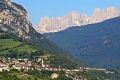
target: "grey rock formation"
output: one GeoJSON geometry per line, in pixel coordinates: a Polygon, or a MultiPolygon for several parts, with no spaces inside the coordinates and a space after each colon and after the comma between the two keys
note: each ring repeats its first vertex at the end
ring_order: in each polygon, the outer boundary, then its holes
{"type": "Polygon", "coordinates": [[[20,5],[10,1],[11,0],[4,0],[0,1],[0,29],[1,29],[8,32],[9,30],[9,32],[13,32],[19,35],[19,37],[28,37],[26,36],[29,32],[31,26],[32,28],[32,26],[27,15],[27,11],[21,6],[20,5]]]}
{"type": "Polygon", "coordinates": [[[88,16],[84,14],[80,14],[75,12],[71,12],[65,16],[53,18],[45,17],[41,18],[40,22],[37,24],[36,29],[38,32],[48,33],[49,32],[57,32],[65,29],[70,27],[71,26],[78,26],[90,24],[95,23],[101,22],[108,19],[120,16],[120,14],[116,8],[114,7],[110,7],[106,9],[98,9],[100,8],[95,9],[95,10],[91,16],[88,16]]]}

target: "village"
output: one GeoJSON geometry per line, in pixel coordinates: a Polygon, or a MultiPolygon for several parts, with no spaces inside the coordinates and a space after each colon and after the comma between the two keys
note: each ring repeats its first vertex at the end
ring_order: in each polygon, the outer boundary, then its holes
{"type": "MultiPolygon", "coordinates": [[[[98,71],[102,71],[106,73],[107,74],[112,74],[115,72],[109,71],[106,69],[94,68],[84,67],[80,67],[77,69],[73,69],[71,70],[63,68],[59,66],[60,67],[52,67],[50,66],[50,62],[48,59],[47,61],[41,58],[36,59],[36,61],[34,62],[31,61],[26,58],[22,59],[9,58],[5,59],[7,58],[0,58],[0,72],[9,71],[13,70],[14,69],[19,71],[24,70],[28,71],[29,70],[36,70],[40,71],[42,70],[51,71],[55,72],[64,71],[66,76],[70,77],[76,80],[78,79],[79,80],[87,80],[83,78],[80,76],[73,77],[69,76],[74,74],[73,73],[81,71],[81,72],[86,71],[93,70],[98,71]]],[[[55,73],[51,75],[51,79],[52,77],[53,79],[58,77],[60,75],[56,73],[55,73]]]]}

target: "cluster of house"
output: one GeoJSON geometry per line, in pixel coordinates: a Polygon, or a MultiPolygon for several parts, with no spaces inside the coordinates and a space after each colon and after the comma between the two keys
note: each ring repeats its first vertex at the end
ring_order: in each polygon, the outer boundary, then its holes
{"type": "Polygon", "coordinates": [[[31,61],[29,61],[26,59],[21,60],[23,59],[9,59],[11,58],[6,59],[4,58],[0,58],[0,72],[6,71],[10,71],[12,69],[18,69],[16,70],[26,69],[26,70],[30,69],[31,65],[32,65],[31,61]]]}
{"type": "MultiPolygon", "coordinates": [[[[57,67],[50,67],[50,64],[49,63],[51,62],[47,61],[48,62],[46,65],[46,61],[44,59],[40,59],[40,58],[35,61],[37,62],[33,62],[27,59],[14,59],[16,58],[12,59],[8,58],[9,59],[1,58],[0,59],[0,72],[9,71],[13,70],[13,69],[21,71],[22,70],[40,70],[38,71],[44,70],[57,72],[58,71],[62,71],[69,72],[70,70],[62,68],[60,66],[56,68],[57,67]]],[[[57,73],[53,73],[51,76],[52,79],[60,77],[59,76],[59,74],[57,73]]]]}
{"type": "Polygon", "coordinates": [[[35,61],[37,62],[33,62],[27,59],[14,59],[16,58],[12,59],[8,58],[9,59],[1,58],[0,59],[0,72],[6,71],[10,71],[11,69],[15,69],[20,71],[21,70],[37,70],[41,71],[41,70],[56,71],[66,71],[69,69],[65,69],[60,67],[55,68],[57,67],[50,67],[50,63],[49,65],[50,61],[46,61],[49,63],[46,64],[46,62],[44,59],[40,59],[40,58],[35,61]]]}
{"type": "Polygon", "coordinates": [[[9,66],[6,64],[0,62],[0,72],[6,71],[10,71],[9,66]]]}
{"type": "Polygon", "coordinates": [[[7,59],[3,58],[0,58],[0,72],[6,71],[10,71],[12,69],[23,70],[21,69],[26,70],[37,70],[41,71],[41,70],[56,71],[64,71],[69,74],[69,73],[83,71],[95,70],[96,71],[104,71],[106,73],[115,73],[111,71],[106,70],[108,69],[97,68],[83,67],[78,68],[80,69],[72,69],[74,70],[65,69],[60,67],[54,68],[56,67],[50,67],[50,61],[46,61],[43,59],[39,58],[35,61],[37,62],[33,62],[27,59],[14,59],[16,58],[12,59],[8,58],[7,59]]]}

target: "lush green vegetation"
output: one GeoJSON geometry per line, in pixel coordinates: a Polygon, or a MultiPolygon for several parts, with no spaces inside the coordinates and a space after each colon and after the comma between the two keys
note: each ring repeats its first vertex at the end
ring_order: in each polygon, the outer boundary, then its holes
{"type": "MultiPolygon", "coordinates": [[[[0,80],[73,80],[70,78],[65,76],[65,72],[63,71],[58,72],[48,71],[42,70],[44,71],[32,71],[34,70],[24,71],[13,70],[9,72],[0,72],[0,80]],[[51,76],[54,72],[55,73],[59,74],[59,77],[55,79],[52,79],[51,76]]],[[[83,79],[84,78],[88,80],[120,80],[120,75],[119,77],[120,73],[118,71],[113,74],[107,74],[101,71],[86,71],[82,72],[75,72],[73,75],[73,77],[78,76],[80,77],[81,75],[83,79]]]]}
{"type": "Polygon", "coordinates": [[[25,52],[25,50],[28,54],[29,53],[37,51],[34,47],[33,49],[32,46],[28,45],[23,45],[25,46],[20,46],[20,47],[13,49],[16,50],[19,52],[25,52]]]}
{"type": "Polygon", "coordinates": [[[7,33],[1,30],[0,31],[0,57],[4,57],[19,58],[24,58],[22,57],[26,58],[24,57],[28,58],[32,58],[30,57],[34,56],[32,57],[40,55],[41,52],[37,49],[31,45],[27,43],[25,42],[27,41],[22,41],[22,39],[18,38],[17,35],[16,35],[12,33],[7,33]]]}
{"type": "MultiPolygon", "coordinates": [[[[0,55],[3,56],[3,55],[7,56],[8,54],[12,54],[10,55],[15,54],[17,55],[15,56],[22,54],[29,54],[34,52],[38,50],[34,48],[30,45],[22,43],[20,41],[12,39],[0,39],[0,55]]],[[[9,55],[8,57],[10,57],[9,55]]]]}
{"type": "Polygon", "coordinates": [[[52,79],[51,76],[54,72],[52,71],[34,71],[30,70],[25,72],[14,70],[10,72],[4,72],[0,73],[0,80],[71,80],[71,79],[65,76],[64,77],[64,72],[57,72],[60,76],[56,79],[52,79]]]}
{"type": "Polygon", "coordinates": [[[90,70],[92,71],[88,71],[78,72],[74,74],[76,75],[83,76],[85,78],[89,80],[120,80],[120,75],[119,71],[115,71],[115,73],[106,73],[103,71],[98,71],[90,70]]]}
{"type": "Polygon", "coordinates": [[[22,43],[18,41],[14,41],[13,39],[0,39],[0,50],[2,51],[4,49],[10,49],[11,47],[11,49],[15,47],[17,47],[22,43]],[[13,43],[14,43],[14,44],[13,45],[13,43]]]}

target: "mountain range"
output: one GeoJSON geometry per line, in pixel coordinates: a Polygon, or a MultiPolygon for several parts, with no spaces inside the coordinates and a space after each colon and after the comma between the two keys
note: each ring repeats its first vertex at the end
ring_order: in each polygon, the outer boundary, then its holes
{"type": "Polygon", "coordinates": [[[97,67],[115,68],[120,68],[120,17],[117,17],[113,18],[106,20],[102,22],[92,24],[81,26],[74,26],[67,29],[59,32],[51,33],[44,34],[47,38],[59,45],[61,47],[65,49],[70,51],[72,55],[78,59],[80,59],[85,63],[87,63],[87,65],[97,67]]]}
{"type": "Polygon", "coordinates": [[[101,22],[108,19],[120,16],[120,14],[118,10],[114,7],[110,7],[106,9],[104,9],[96,8],[91,16],[88,16],[88,15],[75,12],[76,11],[71,12],[64,16],[54,18],[50,18],[46,16],[41,18],[41,19],[38,24],[37,24],[35,28],[38,32],[43,33],[56,32],[64,30],[72,26],[79,26],[91,24],[101,22]]]}

